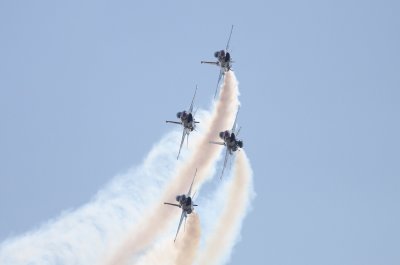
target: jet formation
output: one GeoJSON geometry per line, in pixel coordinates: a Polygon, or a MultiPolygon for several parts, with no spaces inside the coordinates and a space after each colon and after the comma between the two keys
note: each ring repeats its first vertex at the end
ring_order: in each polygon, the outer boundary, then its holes
{"type": "MultiPolygon", "coordinates": [[[[239,109],[238,110],[232,128],[229,130],[221,131],[218,135],[222,141],[209,141],[210,144],[215,144],[225,146],[225,153],[224,162],[220,178],[223,176],[229,157],[233,156],[235,152],[243,148],[243,141],[238,139],[240,128],[236,131],[236,126],[239,109]]],[[[181,151],[186,136],[187,142],[187,147],[189,144],[189,134],[196,130],[196,125],[200,122],[195,120],[195,112],[193,112],[194,102],[197,91],[197,85],[190,105],[188,110],[179,111],[176,115],[178,121],[167,120],[166,123],[171,123],[181,125],[183,128],[182,136],[177,157],[178,161],[181,151]]],[[[197,172],[197,167],[189,189],[189,190],[186,194],[176,195],[176,203],[164,202],[164,204],[177,207],[182,209],[181,216],[178,226],[174,241],[175,242],[184,218],[186,223],[187,216],[193,212],[196,205],[193,201],[192,190],[197,172]]],[[[232,25],[228,40],[225,49],[217,51],[214,54],[216,61],[201,61],[202,64],[214,64],[220,68],[219,76],[217,82],[217,86],[215,92],[214,99],[216,98],[220,81],[227,71],[231,71],[233,62],[229,50],[229,45],[233,30],[233,25],[232,25]]]]}

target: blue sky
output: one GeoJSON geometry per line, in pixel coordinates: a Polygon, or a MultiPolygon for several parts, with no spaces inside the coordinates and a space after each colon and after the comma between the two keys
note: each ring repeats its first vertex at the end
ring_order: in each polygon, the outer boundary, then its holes
{"type": "Polygon", "coordinates": [[[232,264],[242,264],[247,261],[270,264],[399,264],[400,235],[398,203],[400,199],[400,129],[399,125],[400,75],[400,4],[396,1],[219,1],[184,2],[170,1],[150,1],[139,3],[128,1],[1,1],[0,6],[0,172],[0,241],[31,230],[67,209],[75,208],[85,203],[112,177],[140,163],[155,141],[172,128],[164,124],[164,120],[173,117],[178,110],[187,106],[195,85],[199,86],[197,104],[201,107],[208,107],[213,95],[218,74],[218,68],[200,64],[201,60],[213,58],[213,52],[225,46],[231,24],[235,25],[230,46],[241,93],[242,108],[240,114],[241,136],[245,141],[245,148],[253,166],[257,196],[252,211],[245,221],[240,242],[234,250],[232,264]]]}

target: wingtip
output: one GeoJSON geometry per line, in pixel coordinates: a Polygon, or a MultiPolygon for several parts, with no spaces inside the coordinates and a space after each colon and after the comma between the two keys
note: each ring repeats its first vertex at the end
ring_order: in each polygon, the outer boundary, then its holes
{"type": "Polygon", "coordinates": [[[224,175],[224,169],[221,173],[220,177],[220,181],[222,181],[223,173],[224,175]]]}
{"type": "Polygon", "coordinates": [[[218,91],[218,85],[215,91],[214,99],[218,98],[217,97],[218,91]]]}

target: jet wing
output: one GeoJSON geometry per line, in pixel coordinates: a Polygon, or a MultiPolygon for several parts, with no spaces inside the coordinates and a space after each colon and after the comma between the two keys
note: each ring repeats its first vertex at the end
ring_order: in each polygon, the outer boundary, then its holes
{"type": "Polygon", "coordinates": [[[224,69],[221,67],[219,76],[217,82],[215,93],[214,98],[215,100],[218,91],[220,80],[221,82],[222,77],[224,74],[224,69]]]}
{"type": "Polygon", "coordinates": [[[219,62],[217,61],[201,61],[202,65],[203,63],[210,64],[214,64],[218,66],[219,64],[219,62]]]}
{"type": "Polygon", "coordinates": [[[238,131],[234,134],[236,134],[236,137],[238,137],[241,129],[241,127],[239,127],[238,131]]]}
{"type": "Polygon", "coordinates": [[[173,206],[177,206],[177,207],[181,208],[181,205],[172,203],[164,202],[164,204],[173,206]]]}
{"type": "Polygon", "coordinates": [[[197,84],[196,87],[194,95],[189,109],[189,113],[192,113],[193,111],[193,105],[197,90],[197,84]]]}
{"type": "Polygon", "coordinates": [[[174,241],[175,242],[181,226],[183,219],[186,218],[186,213],[183,209],[182,212],[180,220],[176,234],[174,241]]]}
{"type": "Polygon", "coordinates": [[[186,134],[185,128],[184,127],[183,132],[181,142],[177,158],[178,161],[179,157],[183,143],[185,138],[185,134],[186,134]]]}
{"type": "Polygon", "coordinates": [[[190,197],[191,195],[192,188],[197,172],[197,167],[196,170],[191,184],[190,188],[188,192],[187,197],[190,197]]]}
{"type": "Polygon", "coordinates": [[[229,45],[231,37],[233,30],[233,26],[232,24],[230,33],[226,47],[226,49],[224,50],[228,51],[229,47],[229,45]]]}
{"type": "Polygon", "coordinates": [[[224,173],[225,168],[226,168],[228,157],[229,150],[227,146],[225,154],[224,163],[222,171],[220,178],[221,180],[224,173]]]}
{"type": "Polygon", "coordinates": [[[236,125],[238,115],[240,108],[240,106],[238,106],[238,111],[237,111],[233,126],[231,130],[231,132],[234,132],[236,125]]]}
{"type": "Polygon", "coordinates": [[[172,123],[182,125],[182,122],[170,121],[167,120],[166,123],[172,123]]]}
{"type": "Polygon", "coordinates": [[[221,142],[209,141],[210,144],[225,145],[225,143],[223,142],[221,142]]]}

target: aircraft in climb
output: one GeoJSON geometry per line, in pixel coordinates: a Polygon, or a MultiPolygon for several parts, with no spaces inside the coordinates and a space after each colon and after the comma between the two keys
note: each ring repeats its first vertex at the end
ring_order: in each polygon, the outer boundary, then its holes
{"type": "Polygon", "coordinates": [[[180,204],[164,202],[164,204],[169,205],[175,206],[181,208],[182,210],[180,221],[178,227],[174,241],[175,242],[181,226],[183,220],[185,217],[185,224],[186,226],[186,221],[187,215],[192,213],[194,211],[194,207],[199,205],[195,204],[194,203],[191,194],[193,185],[197,172],[197,167],[191,184],[188,192],[189,193],[176,196],[176,201],[180,204]]]}
{"type": "Polygon", "coordinates": [[[231,70],[232,64],[233,62],[230,55],[229,50],[229,45],[233,29],[233,25],[232,25],[230,33],[227,44],[225,50],[220,50],[215,52],[214,55],[217,59],[217,61],[201,61],[201,63],[212,64],[216,65],[220,67],[220,71],[215,92],[215,94],[214,98],[216,97],[218,89],[218,86],[222,77],[227,71],[231,70]]]}
{"type": "Polygon", "coordinates": [[[178,124],[183,126],[183,130],[181,142],[179,150],[177,157],[178,160],[181,150],[185,137],[186,135],[187,137],[187,144],[188,142],[189,135],[194,129],[195,131],[196,124],[200,122],[196,121],[195,120],[193,110],[193,105],[197,90],[197,86],[190,106],[188,111],[183,110],[183,111],[178,112],[176,116],[181,121],[171,121],[167,120],[166,123],[171,123],[178,124]]]}
{"type": "Polygon", "coordinates": [[[232,129],[229,131],[230,130],[223,131],[219,133],[219,137],[224,141],[222,142],[210,141],[209,143],[213,144],[224,145],[226,148],[223,167],[222,172],[220,178],[222,178],[225,169],[227,164],[228,157],[241,148],[243,148],[243,141],[237,139],[238,136],[241,128],[239,128],[235,133],[237,117],[239,112],[239,109],[238,109],[232,129]]]}

